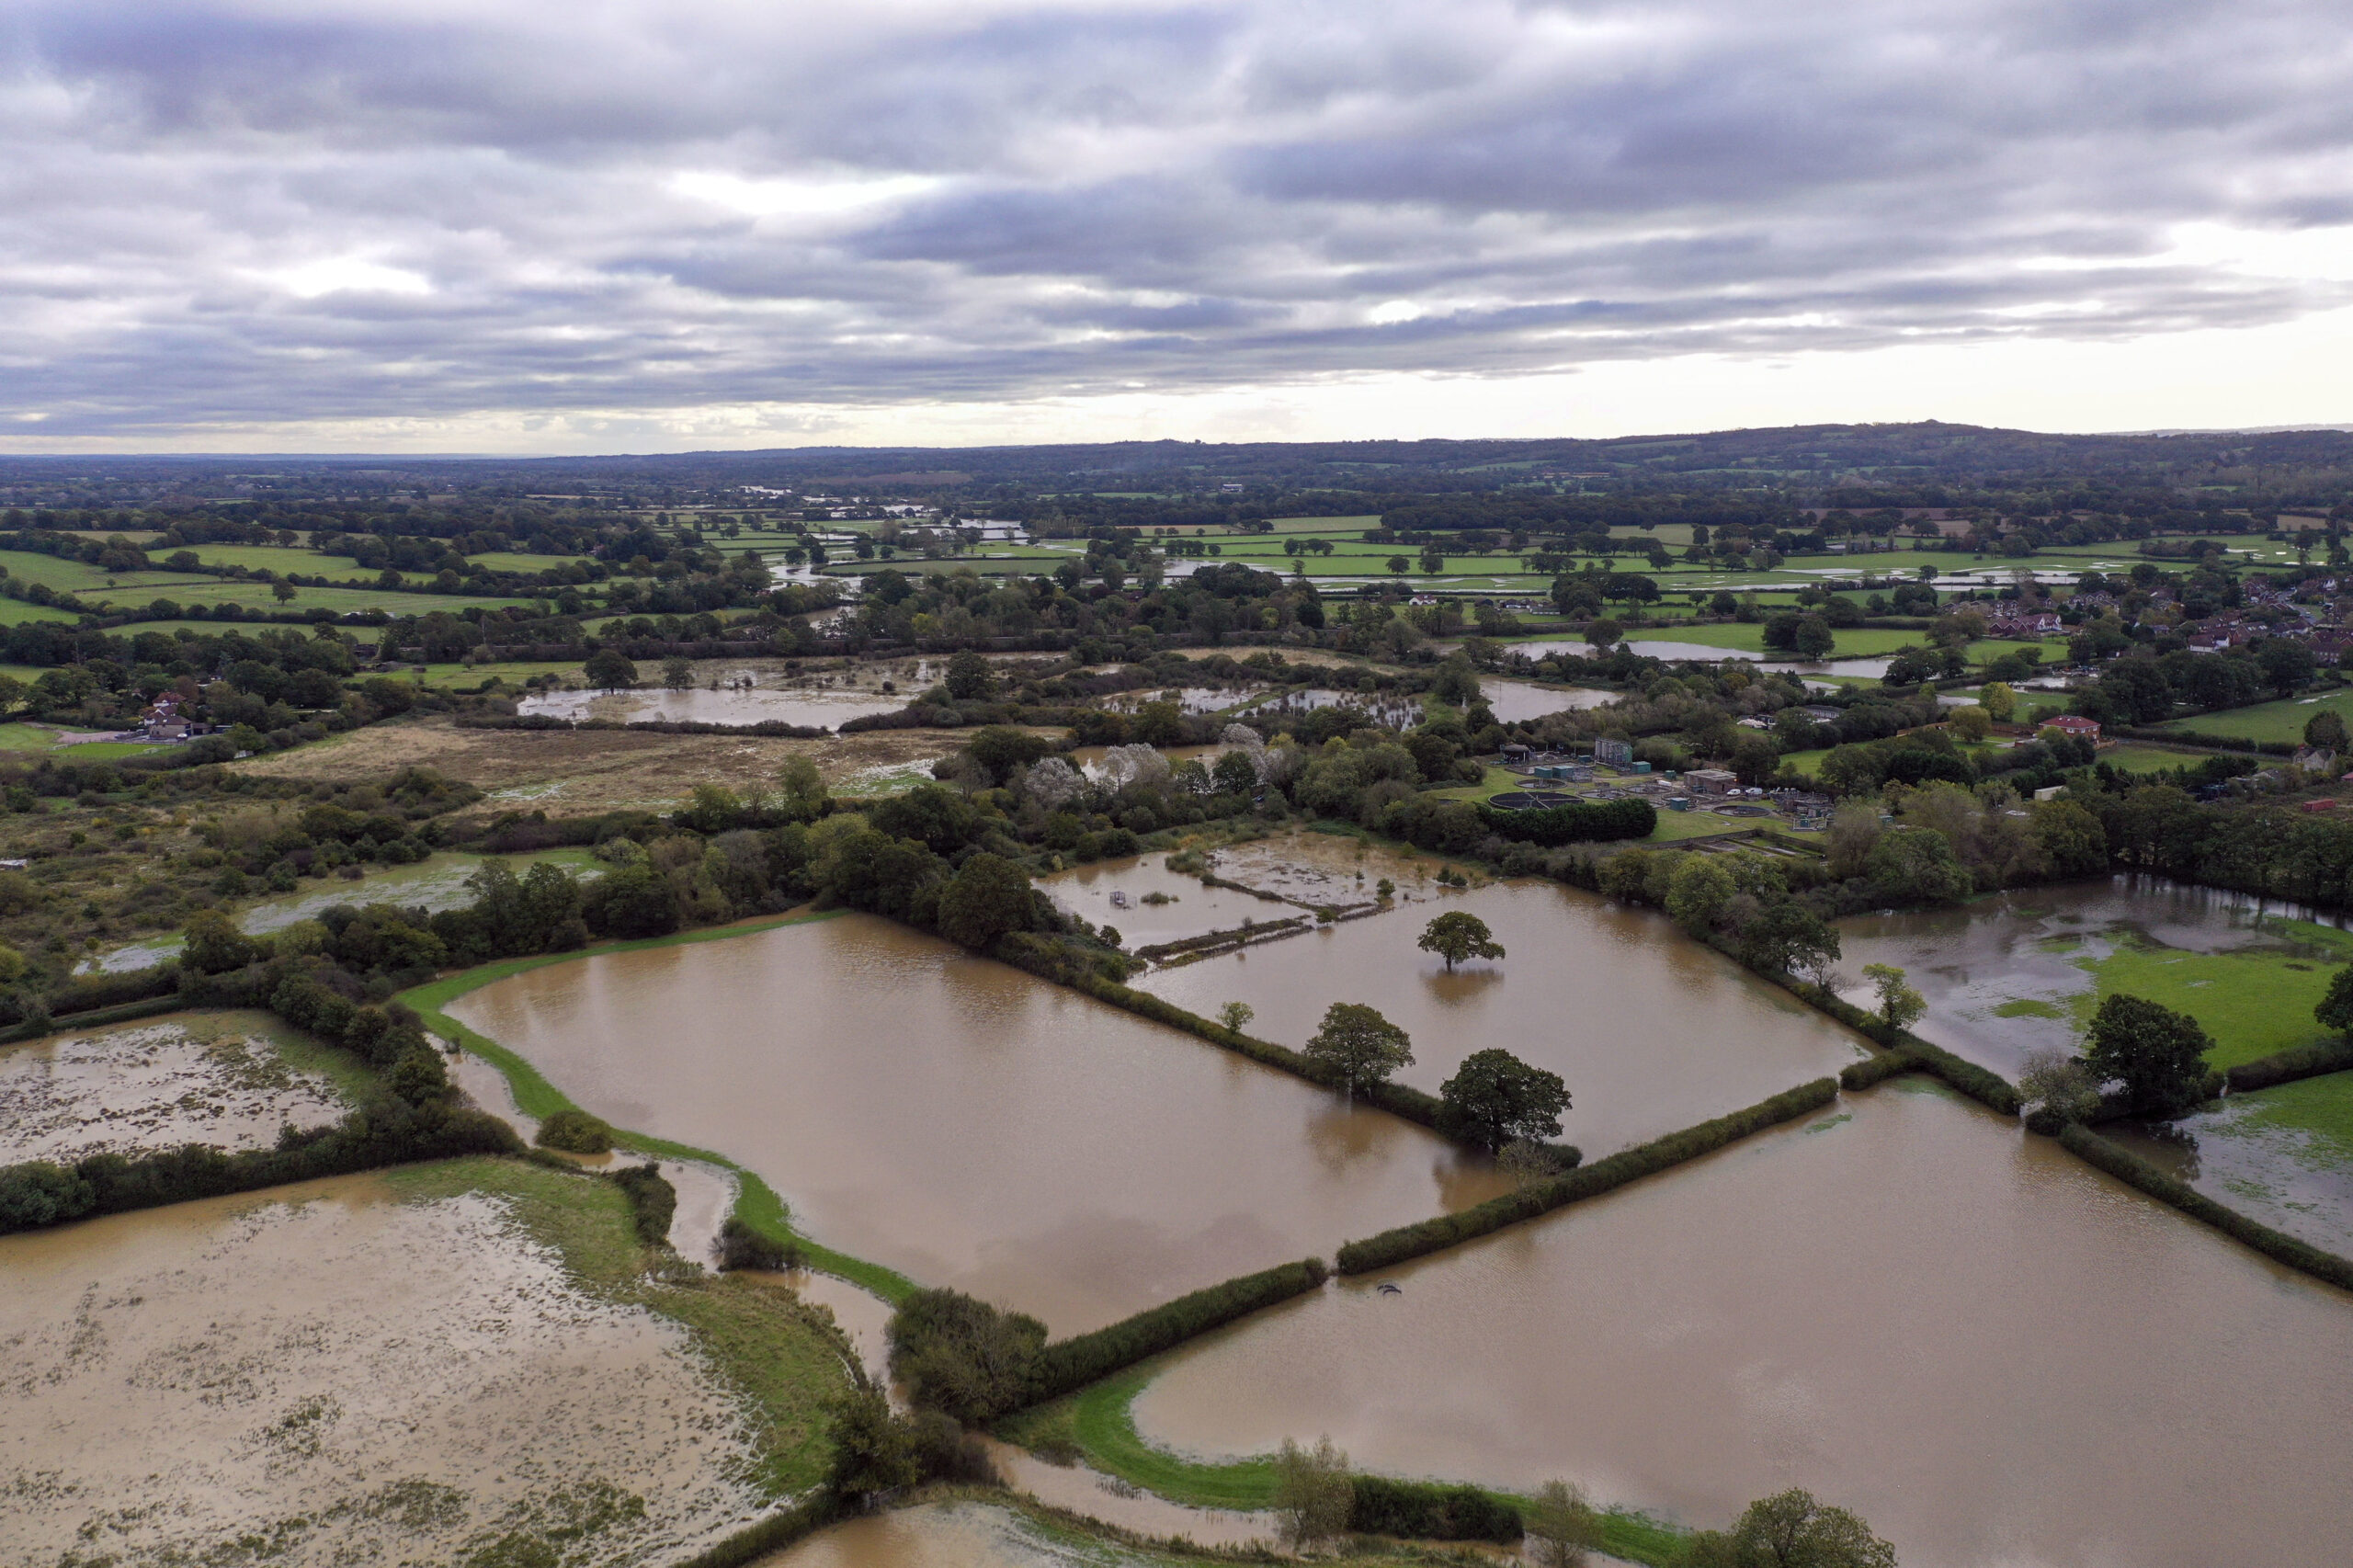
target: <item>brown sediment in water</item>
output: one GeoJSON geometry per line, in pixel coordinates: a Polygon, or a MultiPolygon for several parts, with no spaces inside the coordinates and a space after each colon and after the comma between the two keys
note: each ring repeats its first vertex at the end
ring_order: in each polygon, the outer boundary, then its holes
{"type": "Polygon", "coordinates": [[[1136,1424],[1148,1441],[1206,1456],[1264,1452],[1284,1437],[1329,1434],[1364,1467],[1529,1488],[1556,1475],[1584,1481],[1597,1494],[1721,1527],[1752,1498],[1794,1485],[1859,1511],[1914,1568],[2032,1563],[2060,1568],[2199,1568],[2240,1562],[2290,1568],[2341,1562],[2353,1518],[2342,1470],[2353,1445],[2353,1298],[2270,1264],[1952,1095],[1897,1081],[1816,1119],[1548,1218],[1265,1313],[1187,1350],[1136,1402],[1136,1424]]]}
{"type": "Polygon", "coordinates": [[[1496,1047],[1563,1076],[1573,1097],[1562,1135],[1593,1158],[1750,1104],[1859,1058],[1859,1037],[1680,934],[1663,918],[1548,882],[1513,881],[1436,898],[1371,919],[1345,924],[1262,949],[1151,972],[1131,983],[1209,1017],[1226,1001],[1240,1000],[1256,1009],[1251,1033],[1289,1046],[1303,1046],[1333,1002],[1369,1004],[1408,1031],[1415,1059],[1399,1079],[1434,1093],[1472,1051],[1496,1047]],[[1502,961],[1470,961],[1449,975],[1442,960],[1415,945],[1430,916],[1457,909],[1480,916],[1507,950],[1502,961]]]}
{"type": "Polygon", "coordinates": [[[1591,688],[1546,687],[1529,682],[1488,677],[1480,680],[1482,693],[1497,720],[1505,723],[1538,719],[1552,713],[1599,707],[1623,697],[1623,693],[1591,688]]]}
{"type": "Polygon", "coordinates": [[[983,1437],[981,1440],[1007,1485],[1051,1506],[1153,1539],[1180,1538],[1205,1546],[1242,1547],[1256,1542],[1273,1543],[1279,1537],[1279,1522],[1276,1515],[1186,1507],[1081,1465],[1055,1466],[1016,1446],[983,1437]]]}
{"type": "Polygon", "coordinates": [[[0,1164],[36,1160],[68,1162],[98,1153],[135,1153],[198,1143],[232,1151],[272,1146],[284,1124],[304,1129],[330,1124],[350,1108],[341,1093],[326,1078],[291,1067],[272,1040],[278,1026],[260,1014],[190,1015],[62,1035],[0,1051],[0,1164]]]}
{"type": "Polygon", "coordinates": [[[726,1153],[775,1186],[813,1236],[929,1284],[949,1285],[1042,1317],[1056,1333],[1080,1332],[1234,1275],[1329,1251],[1339,1239],[1476,1202],[1505,1188],[1505,1177],[1427,1131],[1090,999],[872,916],[854,915],[721,941],[604,955],[519,973],[465,996],[449,1009],[471,1027],[520,1052],[574,1100],[616,1124],[726,1153]]]}
{"type": "Polygon", "coordinates": [[[1065,1568],[1074,1561],[1070,1549],[1042,1540],[1008,1509],[985,1504],[961,1503],[924,1506],[852,1520],[825,1530],[778,1554],[758,1560],[757,1568],[1065,1568]]]}
{"type": "Polygon", "coordinates": [[[640,1307],[604,1303],[573,1286],[554,1255],[519,1234],[500,1200],[480,1193],[403,1203],[381,1178],[361,1176],[126,1215],[0,1240],[0,1494],[8,1495],[6,1562],[50,1564],[96,1551],[122,1565],[223,1560],[262,1540],[287,1562],[458,1562],[511,1534],[560,1540],[563,1529],[586,1528],[565,1562],[631,1564],[674,1560],[743,1527],[764,1505],[744,1480],[750,1442],[737,1408],[676,1325],[640,1307]]]}

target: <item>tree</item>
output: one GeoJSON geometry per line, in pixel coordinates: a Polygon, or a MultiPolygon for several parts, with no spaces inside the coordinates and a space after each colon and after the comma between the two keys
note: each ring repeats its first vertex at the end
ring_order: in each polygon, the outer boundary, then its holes
{"type": "Polygon", "coordinates": [[[1744,960],[1756,969],[1814,976],[1824,972],[1841,957],[1841,944],[1836,931],[1798,902],[1785,900],[1770,904],[1739,930],[1739,941],[1744,960]]]}
{"type": "Polygon", "coordinates": [[[2332,979],[2325,998],[2314,1009],[2315,1017],[2323,1026],[2353,1037],[2353,965],[2340,967],[2332,979]]]}
{"type": "Polygon", "coordinates": [[[2060,1123],[2086,1121],[2100,1108],[2099,1085],[2083,1062],[2055,1051],[2040,1051],[2029,1055],[2017,1085],[2027,1104],[2047,1112],[2050,1119],[2060,1123]]]}
{"type": "Polygon", "coordinates": [[[1440,1125],[1449,1133],[1493,1152],[1517,1141],[1539,1144],[1560,1135],[1562,1112],[1570,1108],[1571,1096],[1561,1076],[1525,1063],[1504,1050],[1492,1048],[1472,1053],[1441,1088],[1440,1125]]]}
{"type": "Polygon", "coordinates": [[[1623,640],[1624,630],[1620,623],[1609,618],[1597,617],[1587,623],[1585,632],[1585,638],[1588,645],[1597,650],[1606,650],[1623,640]]]}
{"type": "Polygon", "coordinates": [[[1409,569],[1410,563],[1407,557],[1401,555],[1396,555],[1388,558],[1385,564],[1388,571],[1396,574],[1402,574],[1409,569]]]}
{"type": "Polygon", "coordinates": [[[973,854],[940,892],[937,926],[943,937],[976,951],[984,951],[1006,933],[1028,929],[1032,921],[1032,896],[1029,876],[1018,865],[1001,857],[984,852],[973,854]]]}
{"type": "Polygon", "coordinates": [[[1867,1523],[1847,1510],[1821,1504],[1806,1492],[1794,1489],[1752,1503],[1731,1532],[1700,1531],[1688,1544],[1686,1561],[1695,1568],[1896,1568],[1897,1559],[1893,1545],[1872,1534],[1867,1523]]]}
{"type": "Polygon", "coordinates": [[[1802,659],[1817,660],[1828,657],[1835,651],[1835,637],[1827,620],[1818,615],[1807,615],[1800,619],[1793,633],[1792,649],[1802,659]]]}
{"type": "Polygon", "coordinates": [[[912,1484],[920,1478],[920,1469],[908,1426],[893,1419],[885,1395],[855,1369],[856,1387],[828,1406],[833,1455],[828,1480],[835,1494],[861,1506],[876,1494],[912,1484]]]}
{"type": "Polygon", "coordinates": [[[1310,1545],[1333,1538],[1346,1529],[1355,1498],[1347,1457],[1325,1435],[1313,1449],[1302,1449],[1293,1440],[1286,1437],[1275,1460],[1274,1505],[1284,1537],[1296,1545],[1310,1545]]]}
{"type": "Polygon", "coordinates": [[[275,598],[281,604],[290,602],[296,597],[299,590],[293,583],[281,579],[273,584],[272,592],[275,598]]]}
{"type": "Polygon", "coordinates": [[[2324,708],[2309,720],[2303,729],[2303,740],[2307,745],[2341,754],[2347,749],[2348,732],[2343,720],[2335,710],[2324,708]]]}
{"type": "Polygon", "coordinates": [[[1881,896],[1893,903],[1913,904],[1953,902],[1968,896],[1973,885],[1969,870],[1961,864],[1949,838],[1930,828],[1900,826],[1881,834],[1864,859],[1864,873],[1881,896]]]}
{"type": "Polygon", "coordinates": [[[2205,1099],[2208,1070],[2204,1055],[2214,1043],[2195,1019],[2143,998],[2115,993],[2102,1001],[2087,1031],[2083,1062],[2097,1083],[2122,1082],[2125,1103],[2135,1114],[2155,1117],[2177,1116],[2205,1099]]]}
{"type": "Polygon", "coordinates": [[[2317,666],[2315,656],[2305,643],[2273,636],[2256,647],[2254,658],[2279,698],[2286,698],[2312,678],[2317,666]]]}
{"type": "Polygon", "coordinates": [[[1255,1009],[1248,1005],[1238,1001],[1229,1001],[1220,1008],[1218,1017],[1222,1027],[1230,1033],[1239,1034],[1255,1017],[1255,1009]]]}
{"type": "Polygon", "coordinates": [[[1955,710],[1949,720],[1950,730],[1957,739],[1968,744],[1984,743],[1991,733],[1993,716],[1984,705],[1973,705],[1955,710]]]}
{"type": "Polygon", "coordinates": [[[787,757],[778,775],[784,806],[789,813],[804,820],[814,817],[823,808],[827,794],[821,774],[814,760],[803,754],[787,757]]]}
{"type": "Polygon", "coordinates": [[[590,655],[584,666],[584,676],[592,686],[600,690],[631,689],[636,684],[638,673],[634,665],[616,648],[602,648],[590,655]]]}
{"type": "Polygon", "coordinates": [[[226,915],[216,910],[200,910],[187,922],[181,962],[184,968],[200,973],[217,973],[240,968],[269,954],[269,944],[246,937],[226,915]]]}
{"type": "Polygon", "coordinates": [[[1710,930],[1738,891],[1729,871],[1711,856],[1691,855],[1677,866],[1669,881],[1665,905],[1667,914],[1677,925],[1697,937],[1710,930]]]}
{"type": "Polygon", "coordinates": [[[1369,1006],[1336,1002],[1328,1007],[1317,1033],[1307,1041],[1302,1054],[1341,1082],[1351,1101],[1356,1086],[1381,1082],[1413,1061],[1408,1034],[1369,1006]]]}
{"type": "Polygon", "coordinates": [[[1538,1568],[1585,1568],[1590,1551],[1601,1545],[1601,1522],[1581,1488],[1573,1483],[1556,1480],[1542,1485],[1527,1522],[1529,1554],[1538,1568]]]}
{"type": "Polygon", "coordinates": [[[1257,768],[1248,750],[1237,748],[1220,756],[1211,773],[1217,790],[1221,794],[1245,795],[1254,792],[1257,784],[1257,768]]]}
{"type": "Polygon", "coordinates": [[[971,649],[962,649],[952,655],[947,666],[946,684],[949,697],[958,701],[984,700],[995,695],[997,688],[995,676],[988,662],[982,654],[971,649]]]}
{"type": "Polygon", "coordinates": [[[684,656],[673,655],[663,660],[663,677],[665,688],[675,690],[690,689],[694,683],[694,671],[692,662],[684,656]]]}
{"type": "Polygon", "coordinates": [[[1906,971],[1895,966],[1875,963],[1866,965],[1863,973],[1877,994],[1881,1019],[1893,1029],[1905,1028],[1927,1011],[1926,999],[1906,983],[1906,971]]]}
{"type": "Polygon", "coordinates": [[[1454,911],[1441,915],[1430,921],[1416,943],[1420,949],[1440,955],[1450,974],[1458,963],[1474,957],[1498,960],[1506,956],[1505,948],[1493,940],[1493,933],[1483,921],[1465,912],[1454,911]]]}
{"type": "Polygon", "coordinates": [[[1987,683],[1981,690],[1980,699],[1981,704],[1996,722],[2007,722],[2016,711],[2017,699],[2014,688],[2006,683],[1996,681],[1987,683]]]}

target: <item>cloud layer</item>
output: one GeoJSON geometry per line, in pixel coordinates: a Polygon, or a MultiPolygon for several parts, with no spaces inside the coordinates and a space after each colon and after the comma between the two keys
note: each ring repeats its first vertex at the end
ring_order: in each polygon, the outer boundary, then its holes
{"type": "Polygon", "coordinates": [[[1586,4],[1461,0],[1176,4],[881,1],[851,6],[449,0],[49,3],[0,4],[0,424],[21,436],[176,441],[210,428],[818,404],[881,406],[1115,397],[1414,372],[1501,378],[1697,352],[1764,355],[2018,336],[2105,339],[2286,322],[2353,301],[2353,35],[2324,0],[1855,0],[1586,4]]]}

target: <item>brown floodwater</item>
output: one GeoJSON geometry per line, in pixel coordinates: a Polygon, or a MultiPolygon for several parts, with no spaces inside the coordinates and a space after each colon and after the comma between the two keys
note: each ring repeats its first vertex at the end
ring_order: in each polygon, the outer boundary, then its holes
{"type": "Polygon", "coordinates": [[[1901,1079],[1812,1119],[1535,1222],[1263,1313],[1187,1349],[1136,1403],[1136,1425],[1150,1442],[1203,1455],[1249,1454],[1326,1432],[1364,1468],[1529,1488],[1555,1476],[1583,1481],[1600,1497],[1721,1528],[1750,1499],[1793,1485],[1857,1510],[1897,1547],[1905,1568],[2207,1568],[2222,1562],[2305,1568],[2343,1562],[2353,1534],[2353,1296],[2282,1269],[1942,1089],[1901,1079]]]}
{"type": "Polygon", "coordinates": [[[1598,707],[1619,699],[1622,693],[1599,689],[1542,686],[1532,682],[1487,677],[1480,681],[1482,693],[1498,722],[1510,722],[1537,719],[1557,712],[1598,707]]]}
{"type": "Polygon", "coordinates": [[[1067,1543],[1047,1540],[1007,1508],[979,1503],[933,1504],[856,1519],[827,1529],[776,1555],[759,1560],[756,1568],[1069,1568],[1077,1561],[1126,1561],[1126,1554],[1077,1557],[1067,1543]]]}
{"type": "Polygon", "coordinates": [[[1245,919],[1265,923],[1291,917],[1302,912],[1284,903],[1259,899],[1245,892],[1203,885],[1198,873],[1169,872],[1165,868],[1166,854],[1086,864],[1040,879],[1039,884],[1060,907],[1096,925],[1115,926],[1130,949],[1240,926],[1245,919]],[[1115,892],[1128,901],[1125,908],[1112,903],[1115,892]],[[1150,903],[1154,894],[1167,902],[1150,903]]]}
{"type": "Polygon", "coordinates": [[[551,692],[525,698],[517,705],[519,713],[550,715],[569,720],[593,719],[624,722],[667,721],[744,726],[767,722],[831,729],[852,718],[900,710],[910,699],[904,695],[872,695],[807,688],[640,688],[615,692],[579,690],[551,692]]]}
{"type": "Polygon", "coordinates": [[[1681,935],[1665,919],[1549,882],[1510,881],[1438,898],[1265,948],[1150,973],[1133,983],[1207,1017],[1231,999],[1254,1007],[1253,1034],[1290,1046],[1304,1045],[1333,1002],[1370,1004],[1410,1034],[1415,1061],[1398,1077],[1434,1093],[1472,1051],[1496,1047],[1563,1076],[1573,1096],[1563,1135],[1594,1157],[1751,1103],[1829,1073],[1864,1054],[1855,1035],[1681,935]],[[1415,945],[1432,915],[1459,908],[1480,917],[1507,951],[1500,962],[1470,961],[1449,975],[1442,960],[1415,945]]]}
{"type": "Polygon", "coordinates": [[[2341,922],[2296,904],[2140,875],[2121,874],[2092,881],[2011,890],[1947,908],[1851,916],[1838,922],[1848,999],[1868,1006],[1871,1000],[1860,976],[1864,964],[1885,963],[1902,967],[1928,1006],[1915,1029],[1921,1037],[2014,1078],[2029,1054],[2045,1049],[2074,1054],[2080,1028],[2068,1004],[2094,989],[2095,980],[2076,960],[2108,957],[2120,941],[2142,936],[2172,949],[2207,953],[2279,941],[2257,925],[2261,917],[2341,922]]]}
{"type": "Polygon", "coordinates": [[[711,942],[609,954],[519,973],[465,996],[449,1010],[471,1027],[520,1051],[579,1104],[616,1124],[723,1153],[768,1179],[813,1237],[932,1285],[949,1285],[1041,1317],[1058,1333],[1080,1332],[1233,1275],[1331,1250],[1340,1240],[1481,1200],[1504,1188],[1504,1177],[1428,1132],[1192,1039],[878,918],[856,915],[711,942]]]}

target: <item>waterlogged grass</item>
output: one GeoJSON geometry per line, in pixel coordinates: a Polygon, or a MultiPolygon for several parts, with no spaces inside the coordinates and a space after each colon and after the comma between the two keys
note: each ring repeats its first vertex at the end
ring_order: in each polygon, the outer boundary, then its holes
{"type": "MultiPolygon", "coordinates": [[[[580,1108],[522,1056],[464,1026],[443,1010],[459,997],[491,983],[553,963],[571,962],[600,954],[694,944],[832,918],[841,912],[804,910],[639,940],[601,943],[581,950],[499,960],[444,977],[400,994],[399,999],[417,1012],[427,1027],[488,1062],[506,1076],[519,1110],[540,1120],[561,1110],[580,1108]]],[[[761,1177],[721,1153],[627,1130],[615,1130],[619,1146],[661,1158],[704,1163],[732,1173],[738,1184],[733,1216],[773,1241],[798,1248],[809,1267],[843,1278],[894,1305],[917,1290],[916,1284],[897,1272],[823,1245],[793,1230],[786,1203],[761,1177]]]]}
{"type": "MultiPolygon", "coordinates": [[[[1135,1428],[1132,1403],[1168,1363],[1157,1358],[1108,1377],[1074,1394],[1007,1418],[997,1426],[1000,1437],[1025,1447],[1079,1450],[1091,1467],[1187,1506],[1258,1512],[1273,1506],[1276,1475],[1271,1454],[1220,1462],[1199,1461],[1149,1445],[1135,1428]]],[[[1680,1561],[1686,1536],[1674,1527],[1638,1511],[1614,1508],[1603,1512],[1601,1550],[1613,1557],[1662,1567],[1680,1561]]],[[[1491,1493],[1525,1514],[1531,1500],[1506,1493],[1491,1493]]]]}
{"type": "Polygon", "coordinates": [[[2303,923],[2280,923],[2273,928],[2294,943],[2202,954],[2126,939],[2106,958],[2082,957],[2076,963],[2093,977],[2095,988],[2071,1000],[2077,1024],[2086,1026],[2099,1003],[2110,994],[2123,994],[2149,1000],[2194,1017],[2215,1040],[2209,1063],[2222,1069],[2319,1040],[2326,1033],[2313,1017],[2340,963],[2353,960],[2353,935],[2303,923]]]}
{"type": "Polygon", "coordinates": [[[2353,1173],[2353,1073],[2336,1073],[2302,1080],[2232,1098],[2231,1106],[2249,1108],[2240,1112],[2239,1124],[2248,1130],[2272,1129],[2306,1135],[2303,1163],[2340,1172],[2353,1173]]]}
{"type": "Polygon", "coordinates": [[[2001,1004],[1992,1009],[1994,1016],[2001,1017],[2029,1017],[2057,1019],[2068,1017],[2068,1013],[2056,1004],[2039,998],[2018,998],[2001,1004]]]}
{"type": "Polygon", "coordinates": [[[403,1168],[388,1173],[388,1182],[407,1201],[422,1201],[475,1190],[502,1198],[523,1231],[558,1254],[574,1283],[603,1300],[646,1308],[686,1327],[745,1401],[758,1447],[754,1480],[771,1500],[801,1493],[822,1481],[831,1457],[824,1407],[848,1389],[844,1344],[794,1297],[746,1279],[678,1275],[659,1279],[647,1276],[627,1198],[613,1183],[513,1160],[478,1158],[403,1168]]]}

